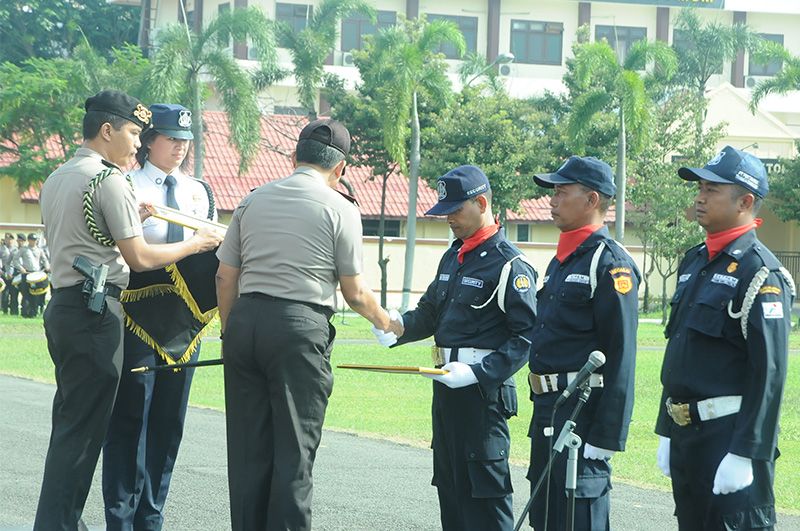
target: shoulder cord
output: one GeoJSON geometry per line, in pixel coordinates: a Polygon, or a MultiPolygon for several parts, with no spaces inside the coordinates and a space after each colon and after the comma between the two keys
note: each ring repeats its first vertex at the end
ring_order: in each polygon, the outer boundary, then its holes
{"type": "Polygon", "coordinates": [[[600,259],[603,252],[606,246],[605,242],[603,240],[598,246],[592,257],[590,265],[589,276],[591,290],[590,291],[590,299],[593,299],[595,291],[597,287],[598,282],[597,275],[597,271],[600,259]]]}
{"type": "MultiPolygon", "coordinates": [[[[86,190],[83,196],[83,209],[85,221],[88,229],[92,237],[100,244],[109,247],[115,246],[116,242],[111,238],[102,233],[96,222],[94,212],[94,194],[96,190],[105,178],[120,170],[116,168],[106,168],[94,176],[89,182],[86,190]]],[[[126,180],[133,190],[133,185],[130,176],[125,175],[126,180]]]]}
{"type": "Polygon", "coordinates": [[[515,256],[506,262],[501,270],[498,284],[488,299],[483,303],[479,305],[470,305],[474,309],[481,309],[487,306],[495,297],[496,294],[499,308],[505,313],[505,293],[508,280],[511,270],[511,265],[513,261],[518,259],[528,264],[533,268],[533,265],[523,253],[515,256]]]}
{"type": "Polygon", "coordinates": [[[740,319],[740,323],[742,334],[745,340],[747,339],[747,326],[750,310],[751,310],[759,291],[765,282],[769,275],[769,270],[766,266],[762,266],[754,275],[746,291],[740,312],[733,312],[733,300],[729,301],[727,309],[730,317],[734,319],[740,319]]]}
{"type": "Polygon", "coordinates": [[[212,221],[216,210],[215,200],[213,194],[213,192],[210,186],[206,181],[199,179],[193,179],[203,186],[206,192],[208,200],[208,209],[207,218],[212,221]]]}

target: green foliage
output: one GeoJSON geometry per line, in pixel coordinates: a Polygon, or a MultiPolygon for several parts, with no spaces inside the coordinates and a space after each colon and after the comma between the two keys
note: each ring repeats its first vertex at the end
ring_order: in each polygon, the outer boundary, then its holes
{"type": "Polygon", "coordinates": [[[773,61],[782,61],[782,70],[775,75],[758,83],[752,93],[750,108],[754,112],[761,100],[771,93],[785,94],[789,92],[800,90],[800,56],[794,56],[779,43],[763,40],[753,53],[755,59],[763,64],[773,61]]]}
{"type": "MultiPolygon", "coordinates": [[[[781,160],[783,171],[769,176],[770,191],[766,200],[771,210],[783,221],[800,221],[800,156],[790,160],[781,160]]],[[[796,145],[800,150],[800,141],[796,145]]]]}
{"type": "Polygon", "coordinates": [[[144,74],[150,65],[136,46],[129,46],[111,51],[111,61],[101,56],[87,45],[81,45],[74,50],[72,58],[43,59],[39,58],[29,59],[18,65],[8,62],[0,64],[0,119],[0,152],[10,154],[15,160],[1,171],[15,180],[22,191],[32,184],[43,181],[55,168],[69,158],[81,140],[81,123],[84,111],[83,104],[87,97],[103,89],[120,89],[140,98],[146,93],[144,74]]]}
{"type": "Polygon", "coordinates": [[[416,20],[407,20],[400,17],[396,26],[382,30],[373,38],[368,38],[365,50],[354,53],[355,63],[359,70],[363,84],[374,98],[380,112],[381,128],[384,146],[394,161],[407,173],[408,149],[408,140],[411,133],[411,112],[415,94],[436,106],[442,106],[452,100],[452,89],[446,74],[447,67],[443,54],[437,52],[441,44],[448,43],[454,45],[459,54],[463,54],[466,45],[463,36],[456,25],[450,21],[438,20],[428,23],[423,16],[416,20]]]}
{"type": "Polygon", "coordinates": [[[191,35],[186,26],[172,25],[159,32],[153,59],[153,67],[146,78],[151,91],[148,102],[172,102],[184,104],[193,111],[193,131],[195,139],[195,178],[202,178],[203,125],[202,114],[204,103],[213,86],[228,117],[231,142],[240,154],[239,173],[245,172],[259,145],[261,116],[253,76],[241,67],[226,48],[231,41],[239,42],[250,40],[258,53],[260,81],[279,79],[283,74],[278,67],[273,23],[255,6],[221,13],[197,35],[191,35]]]}
{"type": "Polygon", "coordinates": [[[691,9],[682,9],[677,17],[675,29],[682,33],[684,45],[673,48],[678,58],[678,74],[676,81],[702,94],[705,90],[707,81],[712,75],[721,73],[723,63],[730,62],[741,50],[752,50],[761,39],[759,35],[743,24],[727,24],[719,22],[702,22],[696,12],[691,9]]]}
{"type": "Polygon", "coordinates": [[[573,47],[574,58],[568,62],[568,71],[565,78],[571,100],[572,111],[569,120],[568,131],[575,151],[579,153],[583,151],[587,137],[587,125],[599,115],[622,112],[629,144],[633,153],[638,153],[646,143],[650,128],[652,102],[646,89],[647,83],[654,83],[656,79],[670,79],[676,70],[677,64],[674,52],[662,42],[639,41],[632,46],[623,64],[619,63],[616,53],[605,40],[599,42],[575,43],[573,47]],[[652,73],[641,73],[648,65],[652,65],[652,73]]]}
{"type": "Polygon", "coordinates": [[[543,169],[548,161],[544,159],[542,122],[546,122],[549,117],[528,102],[512,98],[500,90],[483,96],[479,88],[466,88],[458,104],[443,108],[436,116],[432,126],[423,130],[423,140],[427,154],[422,163],[422,174],[432,187],[439,176],[462,164],[472,164],[481,168],[489,179],[492,189],[494,212],[504,218],[507,209],[516,210],[522,198],[534,196],[538,191],[531,178],[532,174],[543,169]]]}
{"type": "Polygon", "coordinates": [[[141,7],[111,5],[105,0],[26,0],[22,1],[5,1],[0,4],[0,61],[8,61],[19,65],[30,58],[65,58],[78,44],[87,41],[92,48],[105,55],[127,43],[136,43],[141,7]]]}

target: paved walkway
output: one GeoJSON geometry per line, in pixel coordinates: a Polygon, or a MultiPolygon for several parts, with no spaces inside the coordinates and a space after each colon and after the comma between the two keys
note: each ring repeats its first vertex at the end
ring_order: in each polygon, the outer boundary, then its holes
{"type": "MultiPolygon", "coordinates": [[[[315,469],[314,530],[365,531],[369,530],[406,531],[439,529],[435,489],[430,486],[431,454],[428,450],[326,430],[324,434],[315,469]]],[[[54,386],[0,375],[0,425],[2,429],[0,440],[0,531],[31,530],[50,428],[50,410],[54,386]]],[[[178,459],[166,510],[166,531],[223,531],[230,528],[225,457],[225,430],[223,413],[190,407],[184,441],[178,459]]],[[[671,531],[677,527],[672,516],[671,494],[665,492],[638,488],[617,481],[612,492],[612,529],[626,531],[671,531]]],[[[104,529],[99,465],[84,513],[84,519],[91,529],[104,529]]],[[[523,467],[514,467],[515,511],[520,514],[528,488],[523,467]]],[[[800,517],[781,517],[781,529],[800,529],[800,517]]]]}

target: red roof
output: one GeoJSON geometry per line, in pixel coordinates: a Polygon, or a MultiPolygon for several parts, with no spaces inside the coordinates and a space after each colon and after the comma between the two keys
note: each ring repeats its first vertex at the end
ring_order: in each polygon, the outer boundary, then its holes
{"type": "MultiPolygon", "coordinates": [[[[220,111],[204,111],[205,140],[204,178],[213,188],[218,209],[223,212],[232,212],[241,200],[250,190],[270,181],[289,175],[292,170],[290,157],[300,130],[307,122],[306,118],[284,115],[263,116],[261,123],[262,146],[252,161],[247,172],[239,177],[238,172],[239,156],[229,141],[229,129],[226,115],[220,111]]],[[[374,219],[380,215],[381,185],[380,179],[371,180],[370,168],[350,166],[346,175],[353,188],[363,216],[374,219]]],[[[390,176],[388,181],[385,213],[388,218],[403,219],[407,216],[408,191],[408,181],[406,177],[397,173],[390,176]]],[[[527,222],[547,222],[551,220],[548,198],[522,200],[520,213],[508,211],[508,221],[527,222]]],[[[417,217],[424,217],[424,213],[435,204],[438,194],[420,178],[418,188],[417,217]]],[[[23,202],[38,202],[38,185],[20,195],[23,202]]],[[[0,160],[0,166],[9,164],[12,159],[4,155],[0,160]]],[[[607,217],[607,221],[613,221],[613,208],[607,217]]]]}

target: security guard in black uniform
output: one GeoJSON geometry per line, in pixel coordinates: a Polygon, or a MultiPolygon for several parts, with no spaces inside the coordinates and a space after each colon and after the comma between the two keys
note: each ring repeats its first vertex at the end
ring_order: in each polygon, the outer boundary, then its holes
{"type": "Polygon", "coordinates": [[[777,259],[757,238],[754,230],[761,222],[754,218],[768,190],[766,169],[757,157],[728,146],[703,168],[680,168],[679,177],[699,184],[695,205],[697,222],[708,232],[706,242],[689,250],[681,263],[669,321],[665,333],[668,339],[661,376],[664,389],[656,429],[661,439],[657,464],[671,479],[680,530],[772,529],[776,521],[773,490],[779,414],[786,372],[794,281],[777,259]]]}
{"type": "MultiPolygon", "coordinates": [[[[544,472],[555,439],[576,404],[577,392],[556,411],[553,437],[548,436],[551,416],[556,399],[587,360],[592,351],[600,350],[607,362],[590,377],[591,395],[577,420],[576,433],[584,443],[578,457],[574,528],[580,530],[609,530],[610,459],[615,452],[624,450],[633,406],[638,300],[639,272],[628,252],[611,238],[603,220],[616,190],[611,169],[606,163],[595,158],[572,156],[555,173],[535,175],[535,183],[555,190],[550,202],[555,225],[561,230],[556,256],[550,263],[538,294],[539,314],[530,354],[530,382],[534,411],[529,431],[531,439],[531,463],[527,477],[534,486],[544,472]]],[[[556,455],[552,466],[549,489],[546,484],[538,493],[531,507],[530,522],[535,529],[564,530],[567,518],[565,488],[567,450],[556,455]]]]}
{"type": "Polygon", "coordinates": [[[414,310],[402,315],[403,329],[399,331],[398,345],[434,336],[438,362],[449,374],[434,377],[432,413],[434,466],[432,484],[438,488],[442,528],[446,531],[487,531],[513,529],[512,490],[508,460],[510,441],[507,419],[517,414],[517,396],[513,376],[527,361],[536,317],[536,273],[523,254],[509,242],[492,216],[490,184],[484,173],[475,166],[460,166],[438,179],[439,202],[425,214],[446,216],[456,239],[441,259],[436,276],[414,310]]]}

